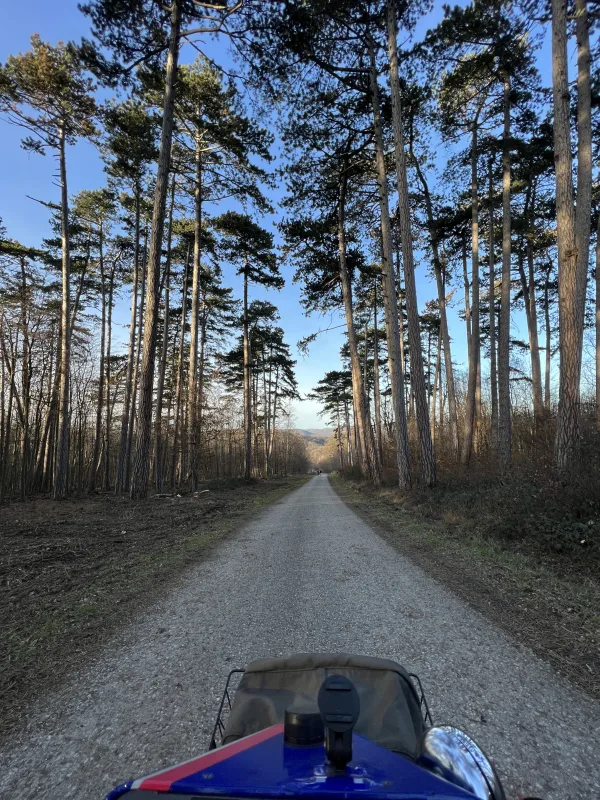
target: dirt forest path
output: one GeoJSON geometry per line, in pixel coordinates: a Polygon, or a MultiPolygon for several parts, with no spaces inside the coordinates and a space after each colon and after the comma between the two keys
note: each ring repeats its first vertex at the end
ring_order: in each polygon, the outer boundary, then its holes
{"type": "Polygon", "coordinates": [[[512,798],[520,792],[552,800],[572,800],[600,796],[600,706],[563,683],[552,670],[386,544],[338,498],[323,474],[291,493],[218,547],[210,558],[187,572],[166,598],[113,638],[98,661],[34,709],[24,728],[0,754],[0,796],[61,799],[100,798],[113,785],[205,751],[226,672],[257,656],[276,656],[302,651],[350,651],[396,659],[422,676],[435,722],[451,722],[469,731],[495,760],[512,798]]]}

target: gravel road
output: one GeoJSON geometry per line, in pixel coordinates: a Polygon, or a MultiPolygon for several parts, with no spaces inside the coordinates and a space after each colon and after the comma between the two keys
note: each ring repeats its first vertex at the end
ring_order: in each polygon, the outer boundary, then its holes
{"type": "Polygon", "coordinates": [[[0,752],[0,797],[92,800],[100,797],[116,783],[190,757],[206,747],[221,688],[228,670],[258,656],[275,656],[301,651],[351,651],[397,659],[422,677],[435,721],[455,723],[470,732],[495,760],[513,798],[519,792],[553,800],[580,800],[600,797],[600,706],[565,684],[545,665],[387,545],[337,497],[325,476],[321,474],[270,508],[183,576],[168,597],[125,628],[107,645],[104,655],[61,690],[38,705],[10,744],[0,752]]]}

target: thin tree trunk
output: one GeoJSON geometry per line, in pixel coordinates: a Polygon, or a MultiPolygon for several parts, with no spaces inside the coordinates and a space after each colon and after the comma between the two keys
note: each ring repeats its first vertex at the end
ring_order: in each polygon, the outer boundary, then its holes
{"type": "Polygon", "coordinates": [[[480,356],[478,360],[476,387],[475,418],[474,441],[474,448],[477,453],[480,450],[481,444],[481,428],[483,415],[482,392],[481,367],[481,344],[480,347],[480,356]]]}
{"type": "Polygon", "coordinates": [[[361,373],[357,340],[353,317],[352,290],[346,262],[345,215],[345,209],[347,178],[347,161],[340,177],[340,188],[338,204],[338,238],[339,268],[347,331],[351,366],[353,400],[356,416],[357,432],[360,443],[361,465],[361,471],[364,477],[368,477],[375,486],[379,486],[381,481],[381,467],[377,453],[372,429],[368,412],[364,379],[361,373]]]}
{"type": "Polygon", "coordinates": [[[88,489],[89,494],[94,491],[96,484],[96,477],[100,465],[103,410],[104,398],[105,358],[106,328],[106,278],[104,266],[103,239],[103,222],[100,218],[99,229],[99,262],[101,281],[101,328],[99,377],[94,440],[89,474],[88,489]]]}
{"type": "Polygon", "coordinates": [[[544,407],[542,393],[541,366],[539,351],[539,343],[535,286],[535,278],[533,244],[532,238],[534,234],[534,215],[536,188],[535,183],[528,188],[525,206],[525,216],[528,217],[529,230],[521,239],[518,262],[528,329],[532,380],[532,393],[535,425],[537,430],[544,415],[544,407]],[[523,239],[525,239],[525,246],[527,258],[527,275],[525,271],[523,261],[523,239]]]}
{"type": "Polygon", "coordinates": [[[398,308],[393,263],[393,249],[389,208],[386,167],[385,163],[377,73],[373,43],[369,40],[370,62],[370,93],[373,111],[373,117],[377,180],[381,221],[382,245],[382,284],[385,313],[389,368],[395,426],[399,486],[404,489],[411,486],[411,473],[406,418],[404,384],[404,365],[401,358],[398,322],[398,308]]]}
{"type": "Polygon", "coordinates": [[[181,0],[173,0],[171,8],[171,27],[166,70],[163,121],[160,149],[157,172],[148,267],[143,352],[140,379],[140,401],[135,460],[131,485],[131,498],[143,499],[147,495],[149,479],[152,423],[152,409],[156,344],[156,333],[158,318],[158,291],[161,261],[161,254],[173,132],[173,117],[177,66],[179,51],[179,34],[181,22],[181,0]]]}
{"type": "Polygon", "coordinates": [[[596,369],[596,384],[595,388],[596,392],[596,426],[598,431],[600,431],[600,213],[599,211],[597,223],[595,255],[595,347],[596,369]]]}
{"type": "Polygon", "coordinates": [[[467,252],[466,237],[463,232],[462,241],[462,257],[463,279],[464,293],[465,315],[465,319],[467,342],[467,347],[468,363],[471,364],[472,335],[471,312],[471,298],[470,300],[471,284],[468,277],[467,258],[467,252]]]}
{"type": "Polygon", "coordinates": [[[143,256],[141,262],[141,274],[140,297],[137,326],[136,348],[129,415],[129,426],[126,452],[125,473],[125,488],[129,491],[132,460],[132,454],[134,435],[137,428],[136,407],[138,402],[140,383],[139,378],[140,372],[143,341],[145,306],[146,283],[147,279],[148,225],[146,221],[144,236],[143,256]]]}
{"type": "Polygon", "coordinates": [[[361,443],[358,431],[358,415],[353,402],[353,433],[354,447],[357,454],[358,463],[362,464],[364,460],[364,457],[361,443]]]}
{"type": "Polygon", "coordinates": [[[163,453],[163,425],[162,414],[166,366],[168,355],[168,342],[170,299],[171,260],[172,242],[172,233],[173,213],[175,197],[175,175],[172,179],[167,238],[167,250],[165,268],[165,289],[163,335],[157,387],[154,452],[154,473],[156,490],[159,494],[162,490],[164,475],[164,470],[162,457],[163,453]]]}
{"type": "Polygon", "coordinates": [[[70,258],[69,213],[64,128],[61,127],[59,137],[59,162],[61,193],[61,229],[62,251],[62,292],[61,315],[61,354],[58,417],[57,451],[54,484],[54,499],[65,499],[68,488],[69,441],[70,357],[70,258]]]}
{"type": "Polygon", "coordinates": [[[133,384],[135,360],[136,324],[139,275],[140,223],[140,216],[141,190],[139,181],[136,181],[134,194],[135,210],[134,259],[130,323],[127,366],[121,425],[120,439],[115,484],[115,495],[124,490],[126,483],[126,465],[130,424],[130,409],[133,390],[133,384]]]}
{"type": "Polygon", "coordinates": [[[398,319],[400,347],[400,356],[404,388],[404,394],[403,401],[406,407],[407,400],[406,395],[406,388],[404,378],[407,372],[407,361],[405,349],[404,313],[403,295],[403,291],[401,287],[401,260],[399,250],[396,251],[396,264],[398,291],[397,292],[398,319]]]}
{"type": "Polygon", "coordinates": [[[498,426],[498,396],[496,350],[496,323],[495,300],[495,246],[494,242],[493,169],[493,158],[489,159],[489,178],[488,201],[489,206],[488,231],[489,291],[489,319],[490,341],[490,381],[491,403],[491,450],[495,453],[497,448],[498,426]]]}
{"type": "Polygon", "coordinates": [[[399,214],[409,338],[411,343],[410,352],[411,383],[415,397],[417,426],[419,444],[421,476],[426,486],[433,486],[436,481],[436,471],[435,456],[432,444],[422,356],[418,304],[414,268],[414,260],[404,142],[396,34],[396,13],[394,0],[386,0],[388,44],[395,160],[399,203],[399,214]]]}
{"type": "Polygon", "coordinates": [[[459,448],[458,419],[455,384],[452,364],[451,347],[447,317],[445,286],[442,263],[439,251],[439,243],[436,226],[433,214],[433,206],[428,184],[424,174],[416,158],[414,162],[418,178],[423,188],[427,218],[428,229],[433,256],[433,262],[436,281],[440,319],[441,333],[444,356],[449,407],[449,419],[452,450],[455,456],[458,457],[459,448]]]}
{"type": "Polygon", "coordinates": [[[350,423],[349,410],[347,399],[345,399],[344,402],[345,425],[346,435],[346,446],[348,457],[348,463],[350,467],[354,467],[354,459],[352,443],[351,427],[350,423]]]}
{"type": "MultiPolygon", "coordinates": [[[[463,464],[468,464],[472,453],[476,422],[477,379],[480,355],[479,296],[479,226],[478,215],[479,211],[478,192],[477,160],[478,156],[478,117],[473,121],[472,132],[471,157],[471,219],[472,235],[471,282],[472,286],[471,301],[470,326],[469,371],[465,415],[465,430],[461,460],[463,464]]],[[[468,291],[465,287],[466,298],[470,297],[468,291]]],[[[469,317],[467,317],[467,328],[469,325],[469,317]]]]}
{"type": "Polygon", "coordinates": [[[374,323],[374,352],[373,361],[374,383],[374,403],[375,433],[377,454],[381,466],[383,463],[383,446],[381,416],[381,401],[380,384],[379,361],[378,320],[378,299],[377,295],[378,283],[378,279],[376,276],[374,284],[374,299],[373,303],[374,323]]]}
{"type": "MultiPolygon", "coordinates": [[[[12,414],[14,394],[14,382],[10,380],[7,408],[5,420],[5,425],[4,438],[2,442],[2,484],[0,488],[0,494],[3,500],[10,491],[8,482],[10,478],[11,467],[10,458],[10,437],[12,421],[12,414]]],[[[3,364],[9,369],[6,353],[3,348],[3,364]]],[[[11,371],[14,373],[15,361],[13,360],[11,371]]]]}
{"type": "Polygon", "coordinates": [[[187,431],[188,468],[189,469],[191,489],[195,491],[198,487],[197,456],[197,382],[198,360],[199,306],[199,284],[201,261],[202,205],[202,156],[200,130],[196,130],[194,212],[194,247],[192,277],[192,300],[190,330],[190,357],[188,374],[187,401],[188,426],[187,431]]]}
{"type": "Polygon", "coordinates": [[[181,474],[182,459],[180,442],[182,429],[183,416],[182,401],[183,393],[185,332],[187,313],[187,296],[189,277],[190,246],[188,242],[188,250],[186,256],[183,278],[182,291],[182,306],[179,336],[179,353],[175,407],[175,418],[171,476],[171,484],[173,488],[177,480],[177,476],[181,474]]]}
{"type": "MultiPolygon", "coordinates": [[[[4,501],[4,488],[6,472],[5,453],[4,445],[6,432],[6,427],[7,417],[5,409],[5,389],[6,373],[4,357],[3,353],[0,353],[0,506],[4,501]]],[[[4,310],[0,308],[0,337],[4,337],[4,310]]]]}
{"type": "Polygon", "coordinates": [[[205,354],[207,331],[206,333],[209,310],[206,305],[206,298],[203,304],[202,318],[200,332],[200,348],[197,387],[197,428],[198,446],[200,449],[203,445],[203,426],[204,422],[203,413],[205,372],[205,354]]]}
{"type": "MultiPolygon", "coordinates": [[[[61,352],[60,347],[57,347],[56,358],[56,364],[53,381],[46,427],[47,427],[46,444],[43,460],[42,478],[41,483],[42,490],[46,490],[52,485],[54,472],[55,456],[55,447],[58,416],[59,393],[60,387],[60,368],[61,352]]],[[[57,342],[61,342],[62,321],[59,320],[59,326],[57,337],[57,342]]]]}
{"type": "Polygon", "coordinates": [[[270,414],[270,404],[268,396],[267,381],[267,372],[266,365],[267,363],[265,345],[263,339],[261,348],[262,366],[263,400],[263,438],[264,474],[266,480],[268,477],[268,463],[269,459],[268,448],[269,426],[270,414]]]}
{"type": "Polygon", "coordinates": [[[534,415],[536,426],[540,423],[544,416],[544,408],[542,392],[541,364],[539,346],[539,339],[536,296],[534,262],[533,245],[530,238],[527,242],[528,271],[529,273],[529,296],[530,318],[531,324],[530,343],[533,397],[534,415]]]}
{"type": "Polygon", "coordinates": [[[550,321],[549,298],[549,282],[550,272],[552,265],[550,261],[544,287],[544,309],[545,331],[545,373],[544,396],[544,401],[546,413],[550,413],[551,405],[551,393],[550,389],[551,371],[551,332],[550,321]]]}
{"type": "Polygon", "coordinates": [[[498,387],[499,409],[498,432],[498,451],[500,466],[504,472],[509,468],[512,458],[511,432],[510,389],[510,299],[511,277],[511,206],[510,123],[510,79],[507,75],[504,79],[504,120],[502,161],[503,169],[503,219],[501,299],[498,341],[498,387]]]}
{"type": "Polygon", "coordinates": [[[436,409],[438,381],[440,385],[440,393],[441,391],[441,364],[442,340],[441,325],[438,336],[438,340],[436,358],[436,365],[435,369],[430,413],[432,436],[432,441],[435,447],[436,439],[436,409]]]}
{"type": "Polygon", "coordinates": [[[244,272],[243,303],[243,311],[244,315],[243,324],[243,360],[244,382],[244,422],[245,444],[245,461],[244,474],[246,482],[250,480],[252,472],[252,392],[251,369],[251,351],[249,331],[248,306],[248,268],[247,263],[244,272]]]}
{"type": "Polygon", "coordinates": [[[30,341],[27,316],[28,300],[27,280],[25,268],[25,257],[20,257],[21,279],[21,305],[20,324],[22,336],[21,367],[22,407],[23,411],[20,492],[21,500],[24,501],[29,490],[30,452],[30,404],[31,398],[30,394],[31,382],[30,341]]]}
{"type": "Polygon", "coordinates": [[[337,426],[337,430],[335,435],[338,448],[338,454],[340,465],[340,470],[343,471],[344,469],[344,463],[342,442],[341,429],[340,416],[339,409],[339,405],[336,406],[337,426]]]}
{"type": "Polygon", "coordinates": [[[113,404],[111,401],[111,385],[112,373],[111,366],[112,344],[112,318],[116,264],[116,260],[112,266],[109,281],[109,296],[107,320],[107,338],[106,361],[106,417],[105,421],[106,431],[105,465],[103,483],[103,490],[108,492],[110,484],[110,479],[111,437],[113,404]]]}

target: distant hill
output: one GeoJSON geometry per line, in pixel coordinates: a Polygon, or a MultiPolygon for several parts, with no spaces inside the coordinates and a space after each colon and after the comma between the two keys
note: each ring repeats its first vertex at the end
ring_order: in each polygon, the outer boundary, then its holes
{"type": "Polygon", "coordinates": [[[320,429],[298,429],[298,433],[310,442],[314,442],[315,444],[324,445],[326,442],[334,433],[333,429],[325,428],[320,429]]]}

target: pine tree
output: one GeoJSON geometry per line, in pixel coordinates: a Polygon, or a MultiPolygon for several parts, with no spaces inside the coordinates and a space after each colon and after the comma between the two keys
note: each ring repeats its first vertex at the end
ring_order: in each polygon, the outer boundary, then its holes
{"type": "MultiPolygon", "coordinates": [[[[171,156],[178,65],[181,39],[194,34],[215,34],[223,30],[229,17],[241,4],[217,6],[192,0],[173,0],[169,8],[154,0],[147,0],[124,7],[113,0],[93,0],[80,8],[92,19],[94,37],[105,47],[112,51],[113,61],[109,63],[98,58],[94,59],[99,72],[108,80],[127,75],[136,64],[156,62],[166,51],[162,128],[158,160],[147,269],[143,350],[140,374],[140,401],[135,459],[130,492],[132,497],[143,498],[147,495],[150,472],[150,447],[152,423],[152,411],[159,301],[161,257],[171,156]]],[[[92,56],[93,48],[87,47],[86,52],[92,56]]]]}
{"type": "Polygon", "coordinates": [[[121,199],[126,218],[125,225],[131,230],[133,255],[132,272],[132,295],[127,362],[115,485],[115,494],[128,488],[130,442],[133,435],[133,412],[136,334],[136,324],[141,277],[144,268],[141,261],[142,210],[145,178],[150,164],[158,155],[156,139],[158,121],[139,99],[130,99],[120,103],[110,103],[104,108],[103,117],[107,136],[104,145],[104,157],[107,163],[107,172],[117,188],[125,186],[131,194],[121,199]]]}
{"type": "Polygon", "coordinates": [[[273,248],[273,235],[262,228],[247,215],[231,211],[214,220],[215,227],[221,234],[223,252],[227,259],[238,266],[237,273],[243,276],[243,337],[244,359],[244,419],[245,441],[245,479],[250,480],[252,473],[252,410],[251,367],[252,359],[251,350],[248,288],[250,283],[278,289],[283,287],[284,281],[279,272],[273,248]]]}
{"type": "Polygon", "coordinates": [[[73,47],[61,44],[53,48],[36,35],[31,38],[31,50],[21,55],[9,57],[0,71],[0,112],[4,112],[10,121],[26,129],[29,133],[23,140],[24,148],[43,155],[48,150],[57,151],[59,163],[62,256],[61,357],[60,362],[59,421],[54,492],[55,499],[63,499],[68,491],[69,437],[70,414],[69,393],[71,330],[69,210],[66,148],[80,137],[90,137],[95,131],[92,121],[96,108],[92,94],[94,87],[92,80],[87,76],[78,51],[73,47]]]}

